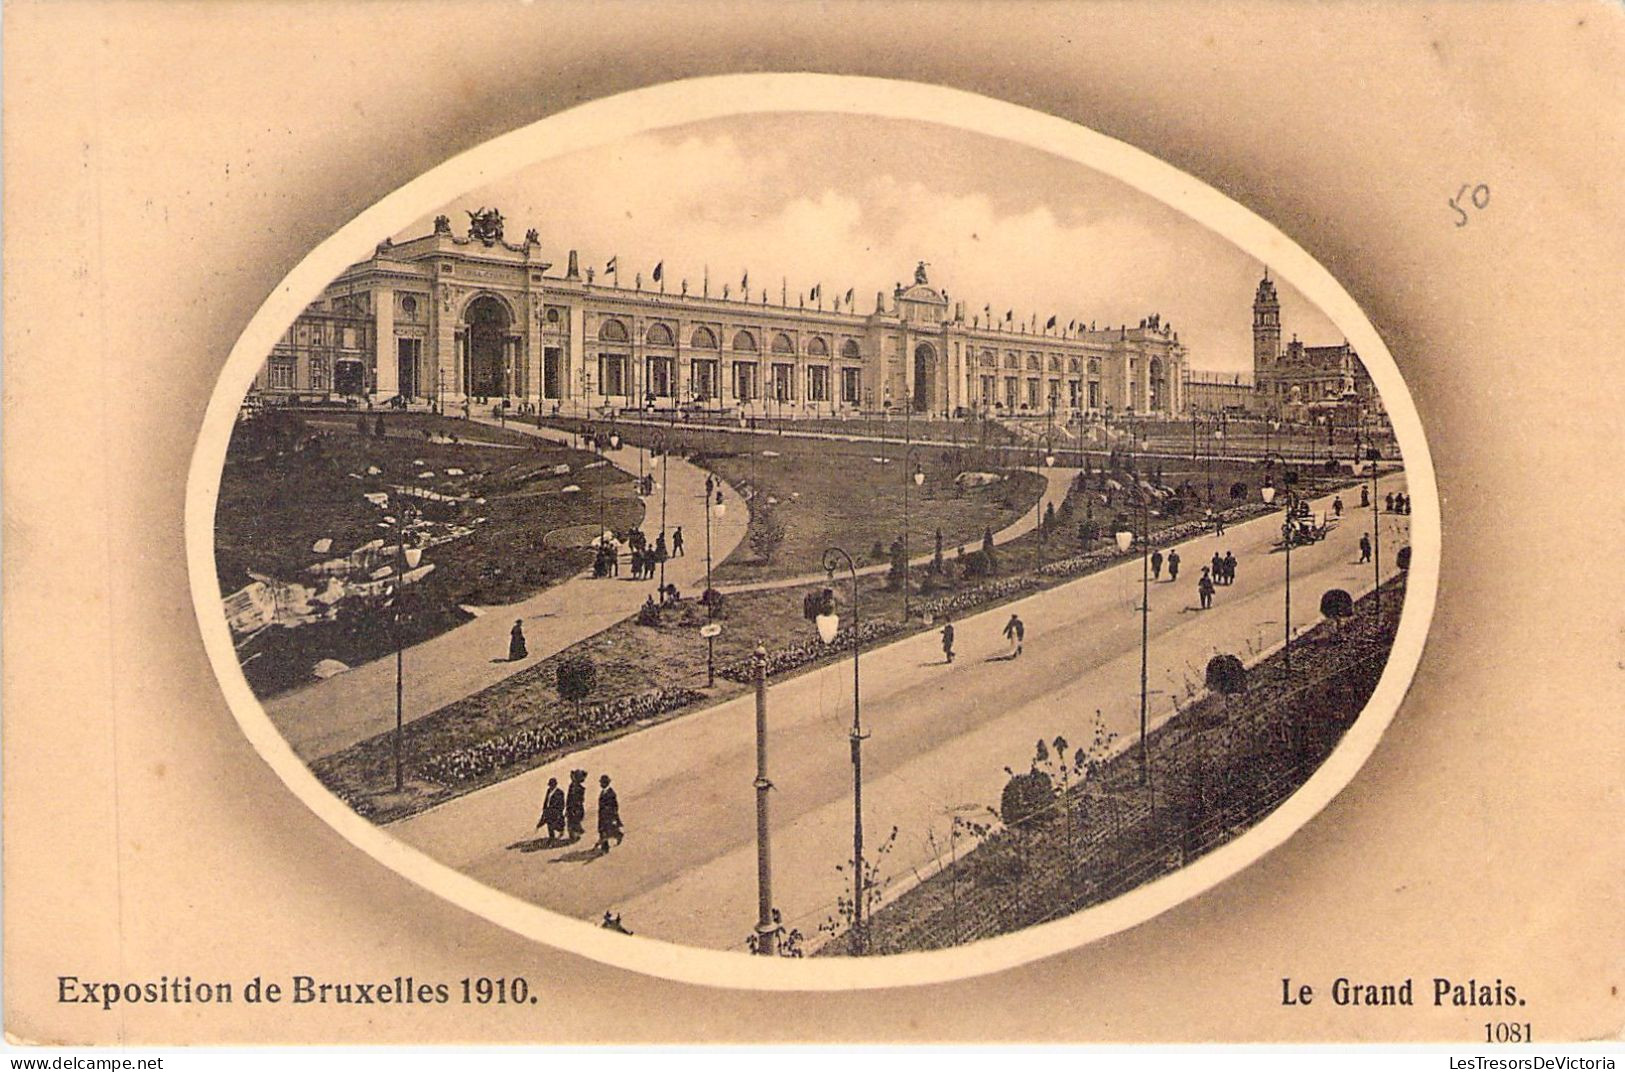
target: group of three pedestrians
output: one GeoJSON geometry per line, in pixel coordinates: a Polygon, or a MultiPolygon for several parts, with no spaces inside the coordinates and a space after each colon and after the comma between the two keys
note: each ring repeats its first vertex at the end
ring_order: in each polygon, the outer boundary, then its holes
{"type": "MultiPolygon", "coordinates": [[[[585,804],[587,771],[578,769],[570,772],[569,791],[559,788],[556,777],[548,779],[541,815],[536,824],[537,830],[546,827],[549,841],[573,843],[584,837],[586,808],[585,804]]],[[[617,846],[624,839],[624,831],[618,805],[618,799],[609,775],[605,774],[599,778],[600,789],[597,818],[598,842],[593,846],[596,853],[607,854],[612,840],[617,846]]]]}

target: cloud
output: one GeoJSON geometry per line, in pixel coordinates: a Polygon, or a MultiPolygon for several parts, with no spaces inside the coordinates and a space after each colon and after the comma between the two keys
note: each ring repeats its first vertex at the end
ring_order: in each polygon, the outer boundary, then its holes
{"type": "MultiPolygon", "coordinates": [[[[1251,300],[1262,267],[1216,235],[1153,199],[1081,166],[1023,147],[934,125],[824,115],[735,118],[636,136],[616,144],[548,160],[458,199],[447,211],[460,222],[462,209],[496,204],[515,233],[536,225],[550,259],[561,264],[568,248],[580,249],[584,267],[618,256],[623,286],[664,260],[670,290],[685,277],[696,292],[708,267],[713,295],[749,268],[754,300],[764,286],[775,303],[787,287],[790,304],[821,282],[828,297],[855,290],[859,312],[872,311],[874,296],[910,279],[916,261],[927,261],[932,282],[966,303],[968,317],[991,305],[998,320],[1010,308],[1017,318],[1095,321],[1102,328],[1159,313],[1179,331],[1197,368],[1236,370],[1251,367],[1251,300]]],[[[1342,335],[1289,285],[1281,285],[1284,330],[1314,342],[1336,342],[1342,335]]],[[[401,235],[421,234],[430,224],[426,216],[401,235]]]]}

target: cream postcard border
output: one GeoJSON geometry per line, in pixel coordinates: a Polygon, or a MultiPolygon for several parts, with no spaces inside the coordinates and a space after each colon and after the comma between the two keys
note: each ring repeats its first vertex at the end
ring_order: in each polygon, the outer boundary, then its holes
{"type": "Polygon", "coordinates": [[[773,990],[844,990],[944,982],[997,971],[1056,954],[1136,925],[1220,883],[1284,842],[1352,780],[1393,718],[1419,663],[1437,595],[1441,538],[1437,486],[1420,421],[1396,363],[1362,311],[1329,272],[1276,228],[1204,183],[1137,149],[1058,117],[985,96],[929,84],[842,75],[765,73],[706,77],[667,83],[588,102],[487,142],[438,166],[368,208],[306,256],[260,307],[233,348],[209,402],[188,477],[185,524],[190,585],[204,644],[228,704],[252,745],[302,802],[359,849],[423,888],[523,936],[615,966],[682,982],[773,990]],[[1170,205],[1271,267],[1334,321],[1360,355],[1384,402],[1403,455],[1414,505],[1407,595],[1392,653],[1370,702],[1339,745],[1302,788],[1248,833],[1175,873],[1075,916],[950,950],[869,958],[758,958],[620,935],[502,894],[404,844],[350,809],[321,785],[272,724],[241,674],[223,612],[214,558],[214,516],[224,458],[239,405],[266,355],[297,315],[329,282],[386,236],[471,190],[540,161],[654,130],[737,114],[832,112],[927,122],[1017,142],[1115,178],[1170,205]]]}

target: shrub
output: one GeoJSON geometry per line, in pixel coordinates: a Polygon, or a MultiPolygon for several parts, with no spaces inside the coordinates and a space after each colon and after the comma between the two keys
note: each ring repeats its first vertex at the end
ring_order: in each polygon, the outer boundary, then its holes
{"type": "Polygon", "coordinates": [[[1411,561],[1411,547],[1407,545],[1401,547],[1398,552],[1396,558],[1396,566],[1402,571],[1408,571],[1411,561]]]}
{"type": "Polygon", "coordinates": [[[1238,480],[1230,486],[1229,492],[1231,499],[1238,502],[1246,498],[1248,490],[1247,484],[1238,480]]]}
{"type": "Polygon", "coordinates": [[[771,508],[765,508],[756,519],[756,523],[751,528],[749,537],[752,548],[764,564],[770,563],[786,537],[786,530],[783,522],[771,508]]]}
{"type": "Polygon", "coordinates": [[[1205,681],[1207,688],[1226,697],[1246,691],[1246,670],[1238,656],[1227,654],[1219,654],[1211,658],[1206,666],[1205,681]]]}
{"type": "Polygon", "coordinates": [[[1346,590],[1336,588],[1325,591],[1320,602],[1320,613],[1325,617],[1332,620],[1337,633],[1341,634],[1342,620],[1352,616],[1354,612],[1354,605],[1352,597],[1346,590]]]}
{"type": "Polygon", "coordinates": [[[725,597],[721,592],[713,588],[708,588],[702,594],[699,601],[702,605],[710,609],[711,617],[725,617],[725,597]]]}
{"type": "Polygon", "coordinates": [[[976,551],[964,556],[963,574],[968,579],[980,578],[992,576],[996,571],[996,561],[990,551],[976,551]]]}
{"type": "Polygon", "coordinates": [[[588,656],[578,655],[562,659],[556,668],[556,690],[562,699],[575,705],[577,717],[581,715],[581,702],[588,697],[596,686],[596,666],[588,656]]]}
{"type": "Polygon", "coordinates": [[[650,627],[657,627],[661,625],[660,609],[658,605],[652,602],[646,601],[640,608],[636,619],[639,625],[650,627]]]}
{"type": "Polygon", "coordinates": [[[1034,769],[1023,775],[1012,775],[1003,790],[1000,803],[1000,818],[1007,827],[1017,828],[1041,818],[1054,799],[1052,783],[1047,773],[1034,769]]]}

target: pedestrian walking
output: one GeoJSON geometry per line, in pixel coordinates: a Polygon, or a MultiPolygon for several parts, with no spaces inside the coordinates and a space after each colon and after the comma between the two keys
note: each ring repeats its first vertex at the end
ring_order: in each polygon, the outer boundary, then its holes
{"type": "Polygon", "coordinates": [[[1332,503],[1334,515],[1339,518],[1343,515],[1344,505],[1340,496],[1334,496],[1333,505],[1332,503]]]}
{"type": "Polygon", "coordinates": [[[1360,505],[1362,509],[1369,508],[1371,504],[1369,489],[1363,485],[1361,487],[1361,500],[1360,505]]]}
{"type": "Polygon", "coordinates": [[[1210,575],[1209,567],[1204,567],[1198,582],[1198,587],[1201,609],[1205,610],[1211,608],[1214,591],[1214,585],[1210,575]]]}
{"type": "Polygon", "coordinates": [[[565,811],[568,839],[573,842],[578,840],[584,835],[585,803],[585,781],[587,770],[572,770],[570,774],[570,784],[566,797],[565,811]]]}
{"type": "Polygon", "coordinates": [[[685,554],[683,532],[681,526],[677,526],[673,532],[672,537],[672,557],[681,557],[685,554]]]}
{"type": "Polygon", "coordinates": [[[528,651],[521,620],[516,619],[510,633],[510,642],[508,656],[508,661],[517,662],[527,657],[528,651]]]}
{"type": "Polygon", "coordinates": [[[1385,502],[1384,511],[1390,513],[1394,512],[1394,504],[1395,496],[1392,492],[1385,495],[1384,503],[1385,502]]]}
{"type": "Polygon", "coordinates": [[[1209,567],[1211,580],[1215,584],[1221,583],[1223,575],[1224,566],[1222,557],[1216,550],[1210,561],[1209,567]]]}
{"type": "Polygon", "coordinates": [[[1157,550],[1152,553],[1150,560],[1151,575],[1153,580],[1160,580],[1161,569],[1163,565],[1164,557],[1161,551],[1157,550]]]}
{"type": "Polygon", "coordinates": [[[606,854],[610,849],[610,841],[612,838],[617,846],[624,840],[624,832],[618,806],[618,798],[611,784],[610,776],[606,774],[600,777],[601,790],[599,795],[597,817],[598,841],[595,846],[595,851],[606,854]]]}
{"type": "Polygon", "coordinates": [[[954,658],[953,648],[955,632],[951,619],[945,622],[941,632],[941,641],[946,663],[951,664],[954,658]]]}
{"type": "Polygon", "coordinates": [[[1396,497],[1401,502],[1400,513],[1407,515],[1411,514],[1411,500],[1408,493],[1403,493],[1396,497]]]}
{"type": "Polygon", "coordinates": [[[1167,560],[1170,583],[1177,581],[1178,574],[1180,563],[1180,557],[1176,549],[1171,549],[1168,555],[1167,560]]]}
{"type": "Polygon", "coordinates": [[[1024,625],[1017,614],[1013,613],[1003,631],[1010,645],[1009,659],[1017,657],[1022,653],[1024,636],[1024,625]]]}
{"type": "Polygon", "coordinates": [[[1359,541],[1360,553],[1359,563],[1366,563],[1371,561],[1372,544],[1370,538],[1369,533],[1363,533],[1359,541]]]}
{"type": "Polygon", "coordinates": [[[566,814],[565,793],[558,787],[557,778],[549,778],[544,796],[544,803],[536,828],[546,827],[548,840],[557,841],[562,838],[566,827],[566,814]]]}
{"type": "Polygon", "coordinates": [[[1225,584],[1228,586],[1233,584],[1235,579],[1237,561],[1232,552],[1227,550],[1224,560],[1224,568],[1225,584]]]}
{"type": "Polygon", "coordinates": [[[654,563],[664,562],[668,556],[668,551],[664,532],[660,533],[657,537],[652,556],[654,563]]]}
{"type": "Polygon", "coordinates": [[[1225,534],[1225,529],[1223,511],[1219,510],[1214,512],[1215,536],[1221,536],[1225,534]]]}

